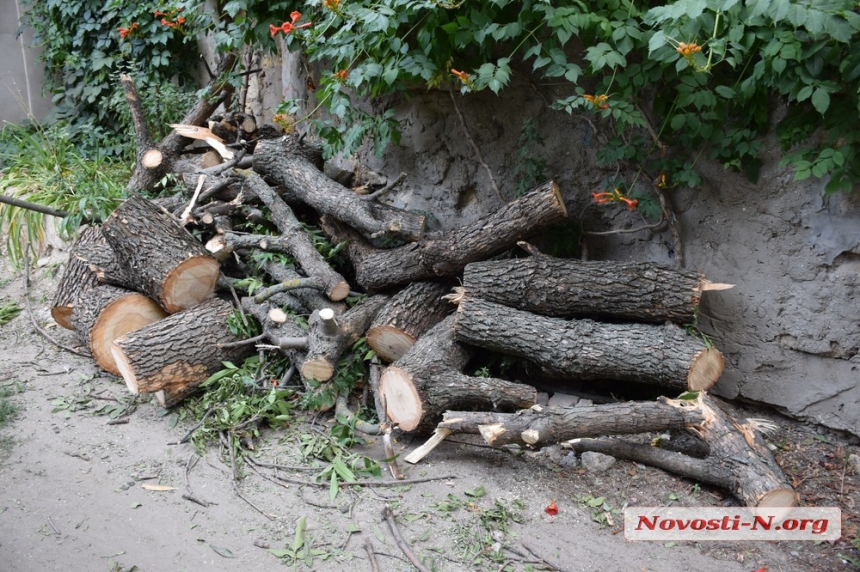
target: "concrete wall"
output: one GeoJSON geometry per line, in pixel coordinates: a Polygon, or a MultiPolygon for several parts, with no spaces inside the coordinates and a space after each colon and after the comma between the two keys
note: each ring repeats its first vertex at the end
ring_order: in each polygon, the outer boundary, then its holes
{"type": "Polygon", "coordinates": [[[28,30],[18,38],[19,21],[22,9],[19,0],[0,0],[0,127],[4,122],[18,123],[31,115],[37,119],[42,119],[51,107],[50,100],[41,97],[43,69],[38,60],[38,51],[28,46],[32,45],[32,33],[28,30]]]}

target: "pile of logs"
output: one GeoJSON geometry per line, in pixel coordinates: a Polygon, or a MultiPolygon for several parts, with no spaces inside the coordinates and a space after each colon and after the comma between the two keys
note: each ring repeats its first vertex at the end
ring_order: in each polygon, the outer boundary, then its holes
{"type": "MultiPolygon", "coordinates": [[[[492,259],[566,219],[567,213],[558,184],[550,181],[462,228],[425,232],[424,217],[381,202],[390,186],[362,196],[323,173],[320,149],[296,135],[260,138],[249,145],[238,128],[234,139],[217,138],[221,164],[205,166],[183,154],[189,137],[207,142],[212,129],[190,129],[198,111],[176,130],[187,138],[155,144],[139,133],[140,154],[132,181],[149,191],[167,166],[184,179],[191,192],[150,201],[134,193],[101,225],[85,228],[73,248],[51,310],[57,323],[81,334],[101,368],[123,377],[132,394],[152,394],[167,408],[191,394],[226,361],[239,361],[262,348],[285,354],[308,389],[323,387],[335,377],[339,360],[362,336],[388,366],[374,388],[382,426],[434,437],[406,460],[417,461],[445,436],[455,432],[480,434],[490,446],[536,447],[569,441],[578,450],[608,451],[728,488],[750,506],[786,506],[794,503],[794,493],[753,428],[728,416],[705,392],[717,382],[723,370],[723,355],[705,338],[683,326],[693,323],[701,294],[728,286],[709,282],[697,272],[644,263],[587,262],[556,258],[534,251],[525,258],[492,259]],[[475,353],[490,351],[529,362],[534,376],[600,384],[605,381],[650,384],[670,396],[694,391],[690,400],[666,399],[571,408],[539,407],[535,383],[471,375],[464,371],[475,353]],[[704,459],[604,437],[605,435],[681,430],[694,433],[709,451],[704,459]],[[239,298],[254,252],[283,252],[294,264],[262,263],[269,286],[239,298]],[[334,269],[315,246],[315,238],[303,221],[310,217],[347,256],[352,267],[334,269]],[[256,318],[263,332],[256,339],[240,340],[228,328],[228,315],[256,318]],[[360,294],[364,299],[351,306],[346,301],[360,294]],[[304,328],[294,315],[308,316],[304,328]]],[[[133,84],[123,79],[133,116],[141,113],[133,84]]]]}

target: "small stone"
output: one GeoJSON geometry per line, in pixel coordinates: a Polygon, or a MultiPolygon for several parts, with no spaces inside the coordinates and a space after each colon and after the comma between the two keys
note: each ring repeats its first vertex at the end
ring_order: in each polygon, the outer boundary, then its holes
{"type": "Polygon", "coordinates": [[[594,405],[593,401],[589,399],[579,399],[577,403],[576,402],[576,407],[589,407],[593,405],[594,405]]]}
{"type": "Polygon", "coordinates": [[[616,459],[614,457],[600,453],[594,452],[585,452],[581,454],[582,466],[590,472],[598,473],[606,471],[616,463],[616,459]]]}
{"type": "Polygon", "coordinates": [[[570,452],[559,461],[559,465],[564,468],[569,469],[574,469],[578,466],[579,462],[574,452],[570,452]]]}
{"type": "Polygon", "coordinates": [[[856,475],[860,475],[860,455],[854,454],[849,454],[848,462],[851,467],[856,475]]]}
{"type": "Polygon", "coordinates": [[[797,551],[791,551],[790,554],[791,556],[796,557],[800,557],[800,553],[797,551]]]}
{"type": "Polygon", "coordinates": [[[548,405],[551,406],[566,408],[575,406],[579,402],[579,398],[575,396],[561,393],[556,393],[548,400],[548,405]]]}

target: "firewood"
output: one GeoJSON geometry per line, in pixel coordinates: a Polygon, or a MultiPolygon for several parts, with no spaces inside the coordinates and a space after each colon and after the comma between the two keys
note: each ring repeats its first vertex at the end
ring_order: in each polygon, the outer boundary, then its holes
{"type": "Polygon", "coordinates": [[[202,245],[168,215],[138,195],[132,195],[113,212],[103,224],[102,231],[122,267],[126,269],[132,281],[128,286],[143,292],[160,303],[167,312],[172,313],[191,307],[212,296],[220,273],[218,262],[206,252],[202,245]]]}
{"type": "Polygon", "coordinates": [[[51,314],[56,323],[65,329],[73,329],[72,318],[75,302],[82,293],[98,286],[99,282],[95,273],[90,268],[88,264],[76,256],[76,250],[102,238],[100,228],[89,226],[82,229],[78,238],[70,250],[67,264],[62,277],[57,287],[51,309],[51,314]]]}
{"type": "Polygon", "coordinates": [[[347,249],[356,271],[356,280],[363,288],[374,291],[419,280],[454,275],[463,270],[467,264],[488,258],[516,244],[516,242],[565,219],[567,213],[559,187],[555,182],[549,182],[468,225],[457,229],[427,233],[421,241],[388,250],[375,249],[345,226],[324,216],[322,223],[323,229],[338,242],[349,241],[347,249]]]}
{"type": "Polygon", "coordinates": [[[280,186],[286,187],[290,193],[321,213],[330,215],[349,224],[367,237],[387,236],[408,241],[421,239],[424,227],[424,217],[377,202],[364,201],[348,189],[323,174],[321,156],[318,150],[304,142],[302,138],[295,136],[286,136],[278,139],[258,141],[253,160],[254,170],[280,186]]]}
{"type": "Polygon", "coordinates": [[[328,381],[334,376],[336,363],[346,350],[363,335],[382,306],[389,300],[389,296],[376,295],[361,302],[335,319],[335,313],[329,308],[315,311],[309,320],[308,337],[308,351],[305,359],[298,367],[302,378],[306,380],[328,381]]]}
{"type": "Polygon", "coordinates": [[[734,420],[709,396],[700,395],[705,419],[702,424],[688,429],[694,432],[710,446],[710,453],[704,460],[638,443],[633,443],[618,439],[576,439],[569,444],[577,452],[594,451],[654,466],[682,476],[727,489],[750,507],[791,507],[797,504],[798,496],[751,422],[741,423],[734,420]]]}
{"type": "Polygon", "coordinates": [[[725,360],[720,352],[674,324],[617,324],[601,323],[590,320],[568,320],[541,316],[468,296],[460,302],[456,315],[455,336],[460,341],[529,360],[539,365],[549,375],[590,381],[611,380],[652,383],[677,391],[708,389],[720,378],[725,360]]]}
{"type": "Polygon", "coordinates": [[[379,386],[380,398],[390,421],[406,432],[424,432],[432,429],[445,411],[464,405],[489,408],[516,409],[530,407],[536,402],[537,392],[533,387],[500,379],[467,376],[461,372],[471,356],[471,351],[465,346],[456,342],[453,335],[454,317],[450,315],[422,336],[410,350],[383,372],[379,386]]]}
{"type": "MultiPolygon", "coordinates": [[[[325,308],[331,308],[337,316],[347,310],[345,302],[333,302],[326,297],[322,292],[317,289],[309,288],[299,288],[289,290],[289,295],[299,300],[307,309],[309,314],[314,310],[325,308]]],[[[302,278],[293,268],[274,262],[267,262],[264,268],[267,274],[274,280],[279,283],[283,283],[302,278]]]]}
{"type": "Polygon", "coordinates": [[[96,277],[99,284],[108,284],[134,290],[135,279],[130,275],[129,269],[119,262],[114,252],[103,233],[101,227],[96,227],[87,241],[80,243],[73,249],[73,253],[76,258],[87,265],[89,269],[96,277]]]}
{"type": "Polygon", "coordinates": [[[167,313],[154,301],[139,293],[109,285],[104,285],[86,291],[75,301],[72,322],[75,331],[86,341],[96,363],[108,372],[119,375],[120,371],[111,352],[111,343],[122,335],[158,321],[166,317],[167,313]]]}
{"type": "Polygon", "coordinates": [[[218,299],[212,299],[139,329],[129,332],[113,341],[111,349],[118,368],[132,394],[152,393],[164,390],[174,392],[180,389],[197,386],[223,367],[222,361],[241,361],[255,351],[252,344],[226,346],[240,340],[231,333],[227,325],[227,318],[233,310],[231,303],[218,299]]]}
{"type": "Polygon", "coordinates": [[[645,262],[582,261],[571,259],[561,259],[539,254],[528,258],[474,262],[464,269],[463,286],[470,296],[543,315],[558,317],[580,317],[626,319],[633,321],[662,322],[669,320],[679,324],[693,323],[702,292],[714,287],[698,271],[672,268],[645,262]]]}
{"type": "Polygon", "coordinates": [[[448,292],[450,284],[446,282],[421,281],[413,283],[400,291],[380,310],[367,332],[367,341],[381,359],[390,363],[402,357],[414,344],[417,339],[454,310],[454,306],[442,298],[448,292]]]}
{"type": "Polygon", "coordinates": [[[661,398],[654,402],[628,402],[569,408],[549,407],[536,407],[515,413],[499,413],[447,411],[438,427],[460,433],[480,434],[489,446],[500,447],[509,444],[534,447],[558,443],[576,438],[617,434],[631,434],[684,428],[702,423],[705,418],[702,407],[693,402],[661,398]]]}

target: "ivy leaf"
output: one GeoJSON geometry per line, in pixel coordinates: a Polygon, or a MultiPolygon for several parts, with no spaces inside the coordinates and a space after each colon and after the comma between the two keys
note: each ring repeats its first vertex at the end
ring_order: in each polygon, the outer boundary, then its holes
{"type": "Polygon", "coordinates": [[[829,107],[830,103],[830,97],[826,89],[822,87],[818,87],[814,92],[811,99],[812,104],[819,113],[823,115],[829,107]]]}

